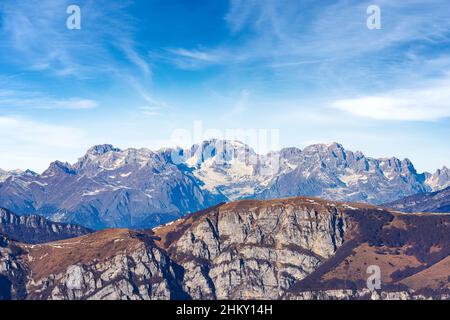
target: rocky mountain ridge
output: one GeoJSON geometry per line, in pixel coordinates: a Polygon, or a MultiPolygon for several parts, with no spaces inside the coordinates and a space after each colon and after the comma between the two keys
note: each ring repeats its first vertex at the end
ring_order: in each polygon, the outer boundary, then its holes
{"type": "Polygon", "coordinates": [[[246,200],[217,206],[185,217],[163,226],[145,231],[133,231],[125,229],[108,229],[73,239],[37,245],[27,245],[3,239],[0,249],[0,279],[3,283],[3,297],[35,299],[273,299],[444,299],[450,298],[449,271],[450,215],[408,215],[365,204],[341,203],[311,198],[290,198],[268,201],[246,200]],[[367,288],[367,266],[377,265],[381,270],[381,291],[367,288]]]}
{"type": "Polygon", "coordinates": [[[79,161],[72,165],[58,161],[53,162],[48,169],[38,176],[27,173],[17,176],[11,176],[0,184],[0,205],[22,215],[35,214],[42,215],[54,221],[75,223],[94,229],[113,227],[123,227],[138,228],[155,226],[180,217],[184,214],[196,211],[223,201],[225,197],[221,195],[215,195],[201,188],[201,184],[191,172],[174,164],[163,154],[144,149],[130,149],[121,151],[109,145],[92,147],[79,161]]]}
{"type": "Polygon", "coordinates": [[[425,212],[446,213],[450,213],[450,187],[443,190],[435,192],[419,194],[407,197],[388,204],[384,205],[386,207],[395,209],[400,211],[412,213],[415,212],[425,212]]]}
{"type": "Polygon", "coordinates": [[[76,225],[52,222],[41,216],[32,215],[30,216],[20,216],[13,213],[6,209],[0,208],[0,233],[11,239],[25,243],[32,243],[30,244],[42,243],[81,236],[92,232],[92,230],[76,225]]]}
{"type": "Polygon", "coordinates": [[[80,224],[95,229],[113,227],[146,228],[159,225],[221,202],[246,198],[271,199],[292,196],[314,196],[332,200],[360,202],[378,204],[391,202],[407,196],[438,190],[450,184],[449,170],[445,167],[433,174],[417,172],[410,160],[386,159],[376,159],[364,156],[361,152],[351,152],[338,143],[312,145],[304,149],[288,148],[262,155],[257,154],[252,148],[238,141],[208,140],[189,149],[163,149],[155,151],[144,149],[130,149],[122,150],[109,145],[94,146],[74,164],[56,161],[41,175],[31,171],[8,173],[3,172],[0,182],[0,206],[21,214],[39,214],[56,221],[80,224]]]}

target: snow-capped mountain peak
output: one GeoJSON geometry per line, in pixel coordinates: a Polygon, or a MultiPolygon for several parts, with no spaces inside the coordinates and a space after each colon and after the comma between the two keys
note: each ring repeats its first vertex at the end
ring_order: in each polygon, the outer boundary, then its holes
{"type": "Polygon", "coordinates": [[[375,204],[392,202],[403,197],[439,189],[450,185],[450,172],[446,167],[433,174],[417,172],[409,159],[386,158],[378,159],[367,157],[360,151],[351,152],[338,143],[311,145],[303,149],[287,148],[261,155],[242,142],[223,140],[208,140],[184,150],[167,148],[154,151],[147,149],[119,149],[109,145],[101,145],[90,148],[85,155],[73,164],[56,161],[41,175],[28,172],[15,173],[0,171],[0,205],[16,212],[40,214],[59,221],[78,223],[92,228],[115,227],[147,227],[159,224],[188,213],[225,201],[246,198],[272,199],[293,196],[315,196],[332,200],[366,202],[375,204]]]}
{"type": "Polygon", "coordinates": [[[254,194],[256,189],[266,178],[256,174],[262,158],[256,154],[252,148],[239,141],[217,140],[210,140],[194,146],[186,152],[185,164],[194,169],[194,175],[203,182],[203,188],[217,194],[222,193],[230,199],[234,199],[249,195],[254,194]]]}
{"type": "Polygon", "coordinates": [[[0,169],[0,183],[3,182],[9,178],[12,177],[23,175],[36,175],[36,173],[30,170],[23,171],[19,169],[8,171],[0,169]]]}
{"type": "Polygon", "coordinates": [[[441,169],[438,169],[433,175],[429,174],[427,175],[426,184],[430,187],[432,191],[435,191],[442,190],[450,186],[450,169],[445,166],[441,169]]]}
{"type": "Polygon", "coordinates": [[[106,153],[113,151],[114,152],[118,152],[122,151],[118,148],[115,148],[113,145],[109,144],[103,144],[101,145],[97,145],[92,147],[88,149],[87,154],[90,155],[96,156],[105,154],[106,153]]]}

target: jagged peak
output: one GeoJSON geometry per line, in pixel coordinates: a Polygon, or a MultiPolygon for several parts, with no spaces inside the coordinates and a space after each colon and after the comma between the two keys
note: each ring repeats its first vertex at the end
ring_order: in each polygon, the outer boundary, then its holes
{"type": "Polygon", "coordinates": [[[118,148],[115,148],[113,145],[109,144],[99,144],[101,145],[96,145],[88,149],[87,154],[96,156],[98,155],[102,155],[112,151],[113,152],[121,152],[122,150],[118,148]]]}
{"type": "Polygon", "coordinates": [[[19,175],[24,173],[24,171],[20,169],[11,170],[7,171],[9,170],[4,170],[0,168],[0,174],[5,175],[19,175]]]}
{"type": "MultiPolygon", "coordinates": [[[[233,152],[237,151],[241,152],[242,151],[246,154],[254,154],[255,152],[250,146],[238,140],[211,139],[209,140],[205,140],[198,144],[194,144],[190,149],[188,153],[192,157],[196,156],[200,160],[205,160],[218,154],[233,152]]],[[[233,155],[236,156],[236,154],[233,155]]]]}
{"type": "Polygon", "coordinates": [[[402,161],[402,163],[409,165],[412,165],[412,161],[408,158],[404,158],[402,161]]]}
{"type": "Polygon", "coordinates": [[[251,147],[243,142],[239,140],[216,139],[215,139],[207,139],[209,140],[205,140],[200,143],[196,144],[193,145],[192,148],[197,149],[200,147],[204,148],[208,147],[221,148],[231,147],[235,149],[251,149],[251,147]]]}
{"type": "Polygon", "coordinates": [[[412,173],[415,174],[417,173],[417,171],[414,165],[410,159],[406,158],[402,160],[402,163],[407,170],[412,173]]]}
{"type": "Polygon", "coordinates": [[[26,170],[25,170],[24,174],[31,176],[34,176],[35,177],[39,175],[39,174],[29,169],[28,169],[26,170]]]}
{"type": "Polygon", "coordinates": [[[395,157],[391,157],[389,158],[380,158],[379,157],[378,162],[379,160],[384,169],[386,169],[386,167],[393,168],[396,170],[404,172],[406,169],[406,171],[411,173],[416,174],[417,172],[411,160],[407,158],[405,158],[401,160],[395,157]]]}
{"type": "Polygon", "coordinates": [[[330,143],[318,143],[310,145],[304,148],[303,152],[317,152],[317,151],[321,152],[325,152],[328,150],[340,150],[345,151],[345,149],[342,144],[336,142],[332,142],[330,143]]]}
{"type": "Polygon", "coordinates": [[[72,166],[67,162],[62,162],[58,160],[53,162],[52,162],[49,167],[43,174],[44,176],[53,174],[57,172],[62,172],[70,174],[74,174],[75,172],[72,168],[72,166]]]}
{"type": "Polygon", "coordinates": [[[327,143],[327,147],[330,149],[341,149],[341,150],[345,149],[343,145],[337,142],[333,142],[328,144],[327,143]]]}
{"type": "Polygon", "coordinates": [[[435,175],[448,174],[450,174],[450,170],[447,166],[443,166],[442,168],[436,170],[435,175]]]}
{"type": "MultiPolygon", "coordinates": [[[[294,147],[285,147],[287,148],[282,148],[279,152],[282,156],[295,155],[300,155],[302,151],[301,149],[294,147]]],[[[269,154],[276,153],[274,152],[269,152],[269,154]]]]}
{"type": "Polygon", "coordinates": [[[378,159],[380,160],[379,161],[383,162],[387,162],[399,164],[401,163],[401,160],[395,157],[383,157],[378,159]]]}

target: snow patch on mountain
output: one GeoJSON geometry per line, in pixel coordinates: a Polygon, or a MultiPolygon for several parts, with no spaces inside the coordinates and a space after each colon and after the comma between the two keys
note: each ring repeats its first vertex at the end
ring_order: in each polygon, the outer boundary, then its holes
{"type": "Polygon", "coordinates": [[[437,191],[442,190],[450,186],[450,169],[444,166],[442,169],[438,169],[433,175],[428,174],[425,183],[430,187],[432,191],[437,191]]]}
{"type": "Polygon", "coordinates": [[[450,185],[450,171],[445,167],[433,173],[418,173],[409,159],[384,158],[378,159],[367,157],[360,151],[352,152],[337,143],[311,145],[302,150],[295,148],[286,148],[263,155],[257,153],[250,147],[239,141],[207,140],[188,149],[162,149],[155,151],[147,149],[119,149],[109,145],[94,146],[74,164],[56,161],[41,175],[29,171],[13,173],[0,170],[0,205],[22,214],[41,214],[58,221],[78,223],[95,229],[107,227],[150,227],[176,219],[187,213],[197,211],[221,202],[245,198],[269,199],[296,196],[313,196],[331,200],[365,202],[376,204],[391,202],[406,196],[437,190],[450,185]]]}

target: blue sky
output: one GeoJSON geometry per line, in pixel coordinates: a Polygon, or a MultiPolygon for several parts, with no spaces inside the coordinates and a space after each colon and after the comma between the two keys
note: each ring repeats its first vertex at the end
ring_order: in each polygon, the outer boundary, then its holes
{"type": "Polygon", "coordinates": [[[195,1],[156,0],[146,1],[59,0],[21,1],[4,0],[0,4],[0,146],[0,169],[20,168],[41,171],[54,159],[73,162],[93,144],[111,143],[119,147],[142,147],[157,148],[174,144],[172,134],[181,128],[191,132],[197,121],[201,121],[204,128],[223,132],[228,129],[277,129],[280,134],[280,146],[303,147],[311,143],[337,141],[352,150],[360,150],[370,157],[409,157],[419,170],[434,170],[450,163],[450,13],[447,0],[375,1],[238,0],[224,1],[199,0],[195,1]],[[81,9],[81,30],[66,29],[67,6],[76,3],[81,9]],[[369,30],[366,25],[368,5],[378,5],[381,10],[382,30],[369,30]]]}

